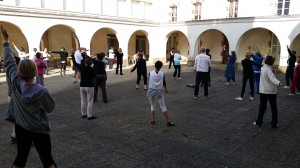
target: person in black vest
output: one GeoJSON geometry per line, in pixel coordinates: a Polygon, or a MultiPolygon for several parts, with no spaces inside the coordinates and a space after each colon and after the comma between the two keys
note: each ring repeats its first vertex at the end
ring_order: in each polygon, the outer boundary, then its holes
{"type": "Polygon", "coordinates": [[[120,75],[123,75],[122,70],[123,59],[123,55],[124,55],[122,51],[122,48],[119,48],[117,54],[116,52],[117,59],[117,63],[116,74],[118,74],[118,70],[120,66],[120,75]]]}
{"type": "Polygon", "coordinates": [[[139,85],[141,78],[141,76],[143,76],[144,84],[144,90],[145,90],[149,89],[147,87],[147,72],[146,61],[147,60],[143,59],[143,54],[141,53],[139,53],[138,56],[139,57],[137,62],[131,71],[131,73],[137,69],[137,74],[136,89],[140,88],[139,87],[139,85]]]}
{"type": "Polygon", "coordinates": [[[175,48],[172,48],[171,52],[170,50],[170,55],[169,68],[170,70],[172,63],[174,66],[174,60],[175,48]]]}
{"type": "Polygon", "coordinates": [[[107,75],[105,70],[105,66],[106,66],[104,62],[103,61],[104,56],[105,58],[105,54],[102,52],[97,54],[96,59],[92,59],[93,64],[94,64],[93,68],[96,74],[96,75],[94,78],[93,85],[94,83],[94,102],[98,101],[97,100],[98,91],[98,87],[100,87],[102,92],[102,98],[104,103],[108,103],[106,91],[106,85],[107,75]]]}

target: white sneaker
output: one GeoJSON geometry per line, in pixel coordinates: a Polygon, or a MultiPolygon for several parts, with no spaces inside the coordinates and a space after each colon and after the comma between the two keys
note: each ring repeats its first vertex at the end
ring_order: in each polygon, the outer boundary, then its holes
{"type": "Polygon", "coordinates": [[[238,97],[237,99],[236,97],[236,100],[241,101],[244,99],[242,97],[238,97]]]}
{"type": "Polygon", "coordinates": [[[139,89],[139,85],[136,85],[136,89],[139,89]]]}
{"type": "Polygon", "coordinates": [[[254,100],[254,97],[250,97],[250,100],[254,100]]]}
{"type": "Polygon", "coordinates": [[[231,83],[227,82],[226,81],[225,85],[229,85],[231,83]]]}
{"type": "Polygon", "coordinates": [[[294,96],[296,94],[290,93],[289,96],[294,96]]]}
{"type": "Polygon", "coordinates": [[[180,78],[176,78],[180,80],[181,79],[183,78],[178,77],[180,78]]]}
{"type": "Polygon", "coordinates": [[[235,85],[235,82],[232,82],[233,85],[235,85]]]}
{"type": "Polygon", "coordinates": [[[285,86],[282,88],[286,89],[289,89],[289,86],[285,86]]]}

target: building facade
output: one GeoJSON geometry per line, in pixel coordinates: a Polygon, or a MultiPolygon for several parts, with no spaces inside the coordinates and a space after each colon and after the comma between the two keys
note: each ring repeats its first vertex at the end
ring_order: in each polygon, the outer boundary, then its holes
{"type": "MultiPolygon", "coordinates": [[[[52,0],[0,0],[0,22],[10,33],[10,42],[14,42],[17,46],[25,48],[28,53],[34,48],[42,50],[46,48],[53,51],[65,47],[69,52],[71,48],[85,47],[91,50],[89,54],[95,54],[99,52],[107,52],[109,47],[122,48],[125,54],[124,63],[132,63],[133,56],[137,50],[144,50],[149,62],[160,60],[167,62],[169,57],[169,51],[173,47],[181,51],[182,55],[192,60],[198,53],[200,47],[210,48],[213,63],[226,63],[226,59],[223,54],[223,47],[237,52],[239,62],[244,58],[244,54],[249,47],[261,51],[263,55],[274,55],[280,68],[284,69],[288,58],[287,45],[293,50],[300,54],[300,12],[296,10],[300,3],[296,0],[171,0],[52,0]]],[[[2,46],[0,52],[4,52],[2,46]]]]}

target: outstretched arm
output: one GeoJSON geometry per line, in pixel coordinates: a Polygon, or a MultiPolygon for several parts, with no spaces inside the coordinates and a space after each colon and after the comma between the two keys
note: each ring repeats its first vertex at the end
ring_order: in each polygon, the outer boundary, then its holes
{"type": "Polygon", "coordinates": [[[291,50],[290,49],[288,45],[287,44],[287,49],[290,56],[295,56],[291,50]]]}

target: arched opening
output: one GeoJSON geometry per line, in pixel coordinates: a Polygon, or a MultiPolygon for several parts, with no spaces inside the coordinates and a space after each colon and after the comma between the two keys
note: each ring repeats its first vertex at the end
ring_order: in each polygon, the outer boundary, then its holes
{"type": "MultiPolygon", "coordinates": [[[[43,34],[41,38],[40,45],[40,51],[42,51],[46,48],[50,51],[60,51],[60,50],[63,46],[69,54],[70,57],[70,52],[72,48],[76,50],[80,45],[79,41],[74,31],[74,29],[68,26],[64,25],[56,25],[47,29],[43,34]]],[[[59,54],[51,54],[51,56],[49,60],[50,62],[50,67],[57,67],[57,65],[59,58],[59,54]]]]}
{"type": "Polygon", "coordinates": [[[210,53],[212,56],[211,60],[213,64],[214,63],[220,63],[225,64],[227,63],[227,59],[225,55],[224,54],[223,49],[224,45],[227,50],[229,47],[229,43],[227,37],[220,31],[215,29],[211,29],[203,32],[199,37],[197,41],[198,42],[196,47],[197,51],[198,54],[201,47],[208,48],[210,49],[210,53]]]}
{"type": "Polygon", "coordinates": [[[133,33],[129,39],[128,46],[128,54],[129,64],[133,64],[134,62],[134,55],[135,55],[137,51],[139,51],[143,50],[145,55],[148,61],[149,59],[149,49],[150,49],[148,37],[148,33],[142,30],[138,30],[133,33]]]}
{"type": "Polygon", "coordinates": [[[90,51],[91,55],[96,55],[96,53],[103,52],[106,54],[108,54],[108,49],[109,51],[110,47],[113,47],[116,53],[119,47],[119,43],[118,39],[116,35],[116,31],[112,30],[114,29],[106,28],[101,28],[95,32],[92,38],[90,46],[90,51]]]}
{"type": "MultiPolygon", "coordinates": [[[[10,43],[14,43],[15,44],[17,48],[23,47],[24,48],[26,53],[27,53],[31,52],[29,51],[28,42],[26,38],[19,27],[13,24],[8,22],[4,22],[0,21],[0,24],[7,30],[9,35],[9,39],[10,43]]],[[[2,53],[4,52],[4,48],[2,46],[0,49],[0,53],[2,53]]],[[[3,38],[1,34],[0,39],[0,41],[3,42],[3,38]]],[[[11,45],[12,50],[16,51],[16,49],[11,45]]],[[[18,55],[17,51],[16,54],[18,55]]],[[[2,58],[1,60],[3,60],[2,58]]]]}
{"type": "Polygon", "coordinates": [[[244,57],[246,51],[249,51],[249,46],[251,47],[251,51],[254,50],[259,51],[263,56],[264,57],[268,55],[272,55],[276,58],[275,65],[278,65],[280,58],[280,46],[279,41],[276,35],[271,31],[267,29],[263,28],[255,28],[249,30],[243,34],[240,38],[238,42],[237,51],[238,61],[240,61],[245,58],[244,57]]]}
{"type": "Polygon", "coordinates": [[[188,61],[189,49],[189,44],[188,39],[186,35],[180,31],[173,31],[167,35],[167,39],[166,50],[166,61],[169,62],[170,58],[170,52],[172,49],[173,47],[175,50],[179,50],[184,62],[188,61]]]}

